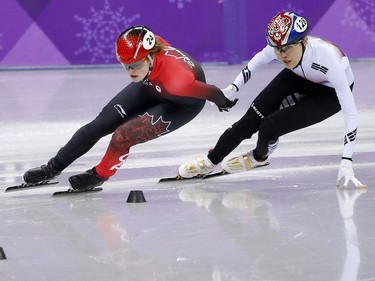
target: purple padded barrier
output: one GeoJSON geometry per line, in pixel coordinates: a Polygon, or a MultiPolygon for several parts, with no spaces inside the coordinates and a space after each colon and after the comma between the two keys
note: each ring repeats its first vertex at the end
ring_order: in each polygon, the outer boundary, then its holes
{"type": "Polygon", "coordinates": [[[237,64],[247,60],[265,45],[264,33],[267,23],[272,16],[280,11],[291,10],[301,14],[307,18],[311,26],[311,34],[322,36],[338,44],[352,58],[375,57],[375,47],[374,8],[370,1],[350,0],[301,1],[291,4],[290,0],[268,1],[226,0],[161,0],[157,1],[141,0],[134,1],[126,0],[82,0],[78,1],[44,0],[33,1],[27,0],[8,0],[2,2],[0,13],[0,67],[38,67],[101,64],[115,64],[114,43],[117,36],[123,29],[136,24],[146,25],[156,33],[164,37],[174,45],[188,52],[200,62],[226,62],[230,64],[237,64]]]}

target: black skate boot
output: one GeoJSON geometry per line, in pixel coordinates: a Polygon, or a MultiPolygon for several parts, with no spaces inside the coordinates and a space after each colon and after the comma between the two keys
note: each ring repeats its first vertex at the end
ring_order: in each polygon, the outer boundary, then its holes
{"type": "Polygon", "coordinates": [[[47,164],[40,167],[30,169],[24,173],[23,178],[26,183],[33,184],[39,183],[45,181],[49,181],[61,174],[61,171],[56,170],[53,166],[52,164],[52,160],[49,160],[47,164]]]}
{"type": "Polygon", "coordinates": [[[75,190],[83,191],[87,190],[91,190],[98,186],[102,185],[107,179],[105,178],[100,177],[96,172],[95,167],[89,170],[88,170],[84,173],[76,175],[69,177],[69,180],[71,187],[75,190]]]}

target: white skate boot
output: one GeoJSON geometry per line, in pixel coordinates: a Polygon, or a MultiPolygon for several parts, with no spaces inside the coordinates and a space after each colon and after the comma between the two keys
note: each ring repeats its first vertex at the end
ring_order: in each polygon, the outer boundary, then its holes
{"type": "Polygon", "coordinates": [[[209,174],[214,170],[216,165],[215,165],[207,158],[201,159],[203,158],[198,157],[197,156],[196,161],[188,163],[182,164],[179,168],[179,175],[183,178],[191,178],[197,176],[203,176],[209,174]]]}
{"type": "Polygon", "coordinates": [[[269,162],[265,160],[266,161],[258,161],[254,158],[253,151],[251,151],[243,155],[239,156],[226,160],[223,161],[221,165],[223,170],[228,173],[238,173],[246,171],[263,166],[269,165],[269,162]]]}

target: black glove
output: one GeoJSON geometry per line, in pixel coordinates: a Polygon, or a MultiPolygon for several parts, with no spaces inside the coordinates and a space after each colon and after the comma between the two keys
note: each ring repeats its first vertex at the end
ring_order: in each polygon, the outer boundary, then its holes
{"type": "Polygon", "coordinates": [[[220,112],[226,111],[224,112],[229,112],[230,109],[234,106],[235,106],[238,100],[238,98],[234,99],[233,101],[228,99],[227,97],[226,100],[225,104],[220,106],[218,104],[217,106],[220,112]]]}

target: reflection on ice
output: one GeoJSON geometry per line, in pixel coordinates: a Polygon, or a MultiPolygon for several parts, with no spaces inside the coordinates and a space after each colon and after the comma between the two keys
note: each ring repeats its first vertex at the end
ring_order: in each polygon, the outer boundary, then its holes
{"type": "Polygon", "coordinates": [[[360,197],[360,195],[367,192],[367,188],[358,188],[350,195],[348,189],[336,189],[336,192],[339,204],[340,212],[342,216],[345,228],[346,246],[346,250],[347,252],[343,269],[340,281],[356,281],[359,268],[360,264],[360,252],[358,242],[358,237],[357,230],[353,216],[354,214],[354,208],[356,200],[360,197]]]}

